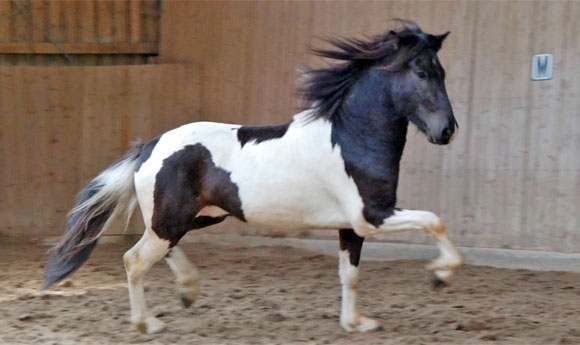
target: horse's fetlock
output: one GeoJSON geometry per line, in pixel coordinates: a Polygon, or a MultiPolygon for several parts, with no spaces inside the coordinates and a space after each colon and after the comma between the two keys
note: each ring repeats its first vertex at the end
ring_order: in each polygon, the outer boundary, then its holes
{"type": "Polygon", "coordinates": [[[198,276],[188,276],[177,280],[180,288],[186,289],[191,288],[196,288],[200,285],[200,280],[198,276]]]}
{"type": "Polygon", "coordinates": [[[150,334],[159,333],[165,331],[166,327],[165,323],[154,317],[150,316],[143,320],[137,322],[133,322],[135,326],[138,331],[144,334],[150,334]]]}
{"type": "Polygon", "coordinates": [[[147,324],[144,322],[140,322],[135,325],[137,330],[141,333],[146,334],[147,334],[147,324]]]}
{"type": "Polygon", "coordinates": [[[350,317],[348,318],[341,318],[340,324],[346,331],[351,332],[357,329],[357,323],[355,318],[350,317]]]}
{"type": "Polygon", "coordinates": [[[456,271],[460,269],[460,267],[464,265],[465,261],[464,257],[462,255],[458,255],[449,265],[450,268],[456,271]]]}

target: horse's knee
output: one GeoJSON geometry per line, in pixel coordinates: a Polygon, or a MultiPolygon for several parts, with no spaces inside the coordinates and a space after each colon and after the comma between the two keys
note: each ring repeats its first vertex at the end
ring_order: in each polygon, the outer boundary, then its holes
{"type": "Polygon", "coordinates": [[[419,219],[424,230],[432,236],[437,237],[446,234],[446,229],[445,225],[443,221],[439,216],[432,212],[428,211],[413,211],[416,212],[419,219]]]}
{"type": "Polygon", "coordinates": [[[123,256],[123,260],[124,266],[127,271],[131,269],[132,263],[134,260],[134,255],[133,250],[128,250],[123,256]]]}
{"type": "Polygon", "coordinates": [[[137,282],[142,276],[142,275],[145,270],[145,265],[143,261],[140,257],[138,253],[130,250],[124,254],[123,259],[124,264],[127,274],[127,276],[130,282],[133,283],[137,282]]]}
{"type": "Polygon", "coordinates": [[[146,230],[145,234],[136,245],[124,254],[123,260],[127,273],[128,278],[130,283],[138,283],[141,278],[146,274],[153,265],[166,255],[169,250],[169,242],[160,238],[149,230],[146,230]]]}

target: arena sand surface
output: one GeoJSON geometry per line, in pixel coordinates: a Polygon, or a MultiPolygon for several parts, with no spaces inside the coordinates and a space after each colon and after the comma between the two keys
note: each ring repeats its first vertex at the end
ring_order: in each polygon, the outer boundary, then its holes
{"type": "Polygon", "coordinates": [[[438,292],[430,289],[423,261],[362,262],[359,301],[361,312],[381,320],[384,331],[368,333],[346,333],[339,325],[340,291],[336,258],[289,247],[248,247],[243,245],[211,243],[187,243],[183,247],[203,275],[201,296],[191,308],[184,309],[176,295],[172,273],[164,262],[157,264],[148,275],[146,287],[149,306],[170,327],[166,333],[155,335],[142,335],[129,324],[129,305],[122,256],[128,245],[108,244],[98,246],[90,260],[68,280],[52,291],[39,291],[47,248],[41,245],[0,243],[0,344],[287,344],[508,344],[513,345],[580,344],[580,273],[544,272],[466,266],[460,273],[453,287],[438,292]]]}

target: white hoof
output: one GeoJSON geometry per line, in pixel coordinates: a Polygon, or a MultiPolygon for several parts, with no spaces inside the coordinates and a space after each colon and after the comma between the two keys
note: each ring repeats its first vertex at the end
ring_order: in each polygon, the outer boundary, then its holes
{"type": "Polygon", "coordinates": [[[377,320],[362,316],[358,316],[353,320],[341,320],[341,324],[344,329],[349,332],[353,332],[356,331],[360,332],[377,331],[382,330],[382,328],[377,320]]]}
{"type": "Polygon", "coordinates": [[[452,281],[454,274],[455,273],[451,270],[435,270],[434,273],[439,279],[447,283],[449,283],[452,281]]]}
{"type": "Polygon", "coordinates": [[[454,276],[456,271],[460,269],[460,268],[463,263],[463,259],[460,255],[455,260],[446,262],[439,258],[430,263],[425,267],[434,273],[433,274],[431,281],[434,287],[437,288],[450,285],[453,281],[454,276]]]}
{"type": "Polygon", "coordinates": [[[148,334],[160,333],[166,330],[166,326],[165,323],[158,319],[154,317],[148,317],[143,321],[135,323],[136,327],[141,333],[148,334]]]}

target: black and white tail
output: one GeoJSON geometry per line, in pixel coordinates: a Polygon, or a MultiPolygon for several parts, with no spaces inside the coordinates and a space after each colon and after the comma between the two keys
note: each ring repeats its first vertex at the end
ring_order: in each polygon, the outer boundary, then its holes
{"type": "Polygon", "coordinates": [[[134,184],[134,174],[143,144],[137,144],[118,161],[102,172],[96,177],[77,195],[75,207],[70,211],[64,234],[51,250],[51,257],[46,268],[43,287],[50,288],[68,276],[81,266],[89,257],[96,244],[98,239],[107,228],[114,215],[125,215],[128,221],[134,210],[137,202],[134,184]]]}

